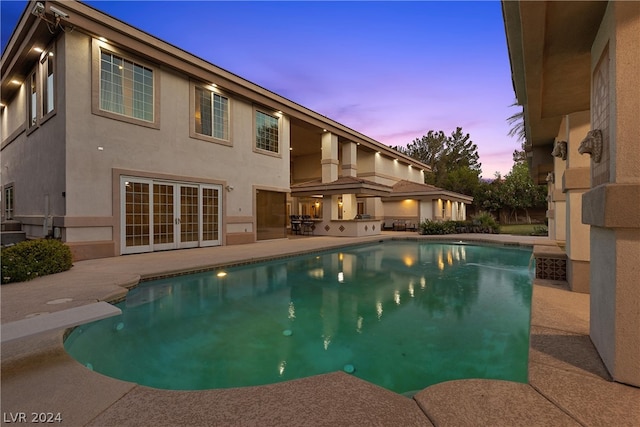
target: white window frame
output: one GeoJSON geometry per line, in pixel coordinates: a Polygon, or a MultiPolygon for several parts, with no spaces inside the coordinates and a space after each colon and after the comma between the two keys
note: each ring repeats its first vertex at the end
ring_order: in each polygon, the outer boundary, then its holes
{"type": "Polygon", "coordinates": [[[39,90],[37,81],[38,81],[37,75],[38,77],[37,66],[28,76],[26,83],[27,93],[27,129],[35,129],[38,125],[38,109],[39,101],[38,103],[39,93],[38,95],[39,90]]]}
{"type": "Polygon", "coordinates": [[[41,97],[42,118],[45,120],[56,112],[56,103],[57,99],[56,92],[56,81],[57,77],[55,52],[52,46],[43,52],[40,60],[42,96],[41,97]]]}
{"type": "Polygon", "coordinates": [[[232,100],[230,96],[224,92],[210,85],[192,82],[190,90],[190,111],[191,123],[189,136],[193,138],[225,145],[232,146],[231,118],[232,100]],[[197,125],[198,107],[199,101],[198,90],[206,91],[211,94],[211,104],[212,134],[210,135],[197,131],[197,125]],[[222,138],[215,136],[214,106],[216,96],[226,99],[226,107],[225,117],[222,118],[223,122],[223,126],[226,125],[226,129],[224,129],[222,138]]]}
{"type": "Polygon", "coordinates": [[[3,208],[4,220],[10,220],[14,219],[15,203],[15,188],[13,185],[9,185],[4,188],[3,193],[3,208]]]}
{"type": "Polygon", "coordinates": [[[217,246],[222,244],[223,194],[221,184],[212,184],[196,183],[129,176],[120,176],[120,212],[121,224],[120,228],[121,254],[139,253],[193,247],[217,246]],[[126,221],[126,187],[128,183],[146,184],[149,192],[148,207],[148,227],[149,231],[148,244],[133,246],[127,246],[126,221]],[[174,238],[172,243],[154,243],[154,219],[155,215],[154,208],[154,183],[169,185],[173,188],[174,194],[174,229],[174,238]],[[198,226],[198,240],[181,242],[181,208],[180,191],[181,187],[190,187],[198,189],[198,212],[197,216],[198,226]],[[204,240],[203,227],[203,189],[212,189],[217,191],[218,202],[216,215],[218,219],[217,228],[217,240],[204,240]]]}

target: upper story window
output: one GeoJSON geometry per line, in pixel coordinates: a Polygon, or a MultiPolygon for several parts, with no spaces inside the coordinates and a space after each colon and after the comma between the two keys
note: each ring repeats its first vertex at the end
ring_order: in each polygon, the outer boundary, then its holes
{"type": "Polygon", "coordinates": [[[34,70],[29,77],[28,113],[28,126],[29,128],[33,127],[37,125],[37,74],[34,70]]]}
{"type": "Polygon", "coordinates": [[[274,115],[268,114],[258,110],[255,111],[256,128],[256,148],[259,149],[269,151],[275,153],[279,153],[279,119],[274,115]]]}
{"type": "Polygon", "coordinates": [[[150,122],[154,122],[154,86],[153,71],[146,67],[106,51],[101,51],[100,56],[100,109],[125,116],[150,122]]]}
{"type": "Polygon", "coordinates": [[[195,124],[195,132],[198,134],[227,141],[229,140],[229,99],[226,97],[215,92],[196,86],[195,89],[194,112],[195,124]]]}
{"type": "Polygon", "coordinates": [[[41,60],[42,80],[43,91],[42,100],[42,106],[43,116],[45,116],[53,111],[55,107],[55,83],[54,79],[55,69],[55,59],[53,50],[48,51],[43,53],[43,56],[41,60]]]}
{"type": "Polygon", "coordinates": [[[53,45],[44,51],[39,50],[41,53],[40,60],[29,75],[27,81],[28,94],[27,103],[27,123],[29,129],[34,129],[55,113],[55,71],[54,50],[53,45]]]}

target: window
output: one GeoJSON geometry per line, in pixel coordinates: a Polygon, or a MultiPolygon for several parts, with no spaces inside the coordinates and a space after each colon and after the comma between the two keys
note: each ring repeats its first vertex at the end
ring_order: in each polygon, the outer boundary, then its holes
{"type": "Polygon", "coordinates": [[[260,111],[256,111],[256,148],[276,153],[279,153],[279,122],[278,118],[260,111]]]}
{"type": "Polygon", "coordinates": [[[14,209],[14,186],[10,186],[5,188],[4,193],[4,212],[5,220],[9,220],[13,219],[14,209]]]}
{"type": "Polygon", "coordinates": [[[28,120],[28,126],[32,127],[37,125],[37,95],[36,72],[34,71],[29,77],[29,87],[28,110],[29,117],[28,120]]]}
{"type": "Polygon", "coordinates": [[[108,52],[101,51],[100,58],[100,109],[114,113],[150,122],[154,121],[154,93],[153,70],[108,52]]]}
{"type": "Polygon", "coordinates": [[[43,81],[43,87],[42,106],[43,116],[45,116],[53,111],[55,104],[54,68],[55,68],[54,55],[53,51],[48,51],[43,54],[42,60],[41,58],[43,81]]]}
{"type": "Polygon", "coordinates": [[[195,130],[197,134],[208,136],[224,140],[229,140],[229,99],[219,94],[200,87],[195,87],[195,103],[194,107],[195,125],[195,130]]]}

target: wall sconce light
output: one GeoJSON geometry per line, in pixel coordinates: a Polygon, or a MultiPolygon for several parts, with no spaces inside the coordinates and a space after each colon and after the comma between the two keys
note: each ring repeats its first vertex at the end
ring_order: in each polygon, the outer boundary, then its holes
{"type": "Polygon", "coordinates": [[[226,187],[225,187],[228,192],[230,192],[234,190],[234,186],[230,185],[226,185],[226,187]]]}
{"type": "Polygon", "coordinates": [[[567,156],[567,142],[565,141],[556,141],[555,144],[552,154],[555,157],[561,158],[562,160],[566,160],[567,156]]]}
{"type": "Polygon", "coordinates": [[[602,133],[600,129],[595,129],[588,132],[586,136],[582,141],[577,151],[581,154],[589,154],[595,163],[599,163],[601,159],[602,153],[602,133]]]}

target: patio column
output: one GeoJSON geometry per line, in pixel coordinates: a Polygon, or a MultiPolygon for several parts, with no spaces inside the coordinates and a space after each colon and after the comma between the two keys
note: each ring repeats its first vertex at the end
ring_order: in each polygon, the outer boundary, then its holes
{"type": "Polygon", "coordinates": [[[342,144],[342,176],[357,177],[357,144],[349,141],[342,144]]]}
{"type": "Polygon", "coordinates": [[[342,197],[343,207],[342,205],[343,214],[342,219],[354,219],[357,213],[357,199],[355,194],[343,194],[342,197]]]}
{"type": "Polygon", "coordinates": [[[329,183],[338,180],[338,140],[337,136],[329,132],[325,132],[322,136],[321,142],[322,144],[322,156],[321,160],[322,170],[322,183],[329,183]]]}
{"type": "Polygon", "coordinates": [[[590,129],[590,110],[582,112],[571,114],[566,117],[567,144],[566,157],[566,169],[562,177],[562,188],[566,196],[566,234],[567,280],[571,290],[585,293],[589,293],[590,271],[590,226],[582,223],[582,195],[590,189],[590,157],[579,155],[578,147],[590,129]]]}

